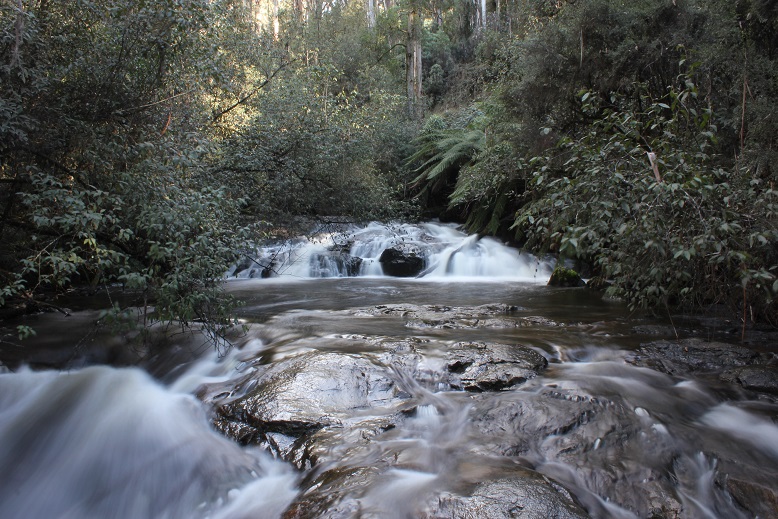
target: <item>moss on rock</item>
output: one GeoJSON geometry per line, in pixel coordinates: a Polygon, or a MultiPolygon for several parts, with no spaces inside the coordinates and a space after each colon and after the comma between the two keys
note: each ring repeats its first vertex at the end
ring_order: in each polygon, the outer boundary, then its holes
{"type": "Polygon", "coordinates": [[[567,287],[578,287],[585,286],[585,283],[580,276],[575,270],[566,268],[562,266],[557,266],[554,270],[548,282],[548,286],[567,287]]]}

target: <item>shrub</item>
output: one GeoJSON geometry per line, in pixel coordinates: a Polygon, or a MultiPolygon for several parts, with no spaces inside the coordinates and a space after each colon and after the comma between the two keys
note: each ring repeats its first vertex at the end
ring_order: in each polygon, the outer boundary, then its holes
{"type": "Polygon", "coordinates": [[[644,92],[638,105],[615,94],[605,100],[590,92],[581,92],[581,111],[591,122],[579,137],[563,139],[555,150],[557,155],[537,159],[525,206],[517,213],[514,227],[529,245],[590,261],[613,282],[608,291],[613,295],[624,298],[632,308],[661,307],[671,304],[694,306],[722,303],[749,311],[751,316],[776,323],[775,295],[778,291],[778,253],[774,245],[778,240],[778,196],[772,185],[742,166],[727,167],[725,161],[711,150],[717,136],[711,110],[699,100],[692,75],[684,73],[662,98],[651,98],[641,84],[635,87],[644,92]]]}

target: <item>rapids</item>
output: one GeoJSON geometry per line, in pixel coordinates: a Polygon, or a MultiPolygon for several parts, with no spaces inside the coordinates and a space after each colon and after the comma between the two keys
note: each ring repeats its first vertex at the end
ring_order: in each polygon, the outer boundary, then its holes
{"type": "MultiPolygon", "coordinates": [[[[84,309],[67,318],[49,313],[24,320],[39,331],[21,351],[2,342],[0,348],[0,439],[0,518],[261,518],[324,517],[408,518],[423,517],[767,518],[778,509],[778,408],[775,396],[747,391],[709,374],[670,374],[631,362],[642,342],[676,338],[668,323],[630,314],[622,305],[587,290],[545,287],[551,265],[484,238],[468,237],[452,227],[439,225],[382,227],[377,225],[329,234],[255,251],[259,266],[274,261],[274,277],[249,279],[250,266],[228,281],[228,290],[244,302],[239,315],[249,328],[224,355],[195,335],[171,334],[166,347],[139,347],[128,337],[93,329],[96,311],[84,309]],[[540,356],[548,365],[493,390],[462,390],[460,379],[471,373],[452,361],[451,354],[472,355],[471,345],[481,345],[474,355],[492,351],[540,356]],[[380,275],[380,251],[400,243],[417,246],[427,261],[422,277],[400,279],[380,275]],[[344,277],[336,263],[321,260],[333,253],[362,258],[361,277],[344,277]],[[358,380],[328,378],[328,373],[346,373],[351,365],[358,380]],[[666,336],[645,334],[637,324],[652,330],[667,330],[666,336]]],[[[509,366],[507,357],[489,357],[478,369],[509,366]]]]}

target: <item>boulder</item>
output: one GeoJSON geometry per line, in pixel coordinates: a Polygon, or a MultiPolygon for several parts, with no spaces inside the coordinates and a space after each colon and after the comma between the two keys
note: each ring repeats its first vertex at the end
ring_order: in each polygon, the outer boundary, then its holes
{"type": "Polygon", "coordinates": [[[454,388],[461,388],[468,391],[495,391],[521,384],[537,376],[547,365],[547,361],[541,354],[525,346],[477,342],[461,342],[453,345],[447,353],[447,368],[451,374],[450,385],[454,388]]]}
{"type": "Polygon", "coordinates": [[[295,437],[332,425],[340,425],[357,410],[386,405],[401,396],[400,391],[390,376],[387,368],[377,365],[363,357],[339,353],[314,351],[298,355],[279,361],[260,375],[253,390],[244,396],[223,405],[218,410],[217,426],[226,433],[238,432],[244,442],[252,427],[263,434],[270,432],[295,437]],[[236,422],[242,426],[227,427],[236,422]]]}
{"type": "Polygon", "coordinates": [[[396,246],[384,250],[379,259],[382,268],[385,275],[396,277],[414,277],[419,275],[424,269],[426,261],[421,251],[418,247],[410,246],[396,246]]]}
{"type": "Polygon", "coordinates": [[[558,265],[554,270],[548,282],[548,286],[563,287],[581,287],[586,286],[586,284],[575,270],[569,269],[558,265]]]}

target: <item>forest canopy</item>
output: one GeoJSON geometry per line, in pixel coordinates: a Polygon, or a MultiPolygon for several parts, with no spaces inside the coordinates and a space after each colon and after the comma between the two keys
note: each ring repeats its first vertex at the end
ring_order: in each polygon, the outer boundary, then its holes
{"type": "Polygon", "coordinates": [[[131,305],[154,304],[153,320],[201,323],[217,340],[232,323],[233,301],[221,292],[223,273],[253,244],[292,226],[296,219],[338,215],[356,220],[437,217],[464,222],[471,231],[498,235],[530,250],[574,260],[608,283],[609,291],[638,309],[725,304],[745,319],[778,324],[778,236],[775,188],[778,140],[774,107],[778,98],[778,3],[774,0],[576,0],[339,0],[132,0],[8,0],[0,10],[0,307],[31,310],[74,285],[99,290],[119,284],[138,295],[131,305]]]}

